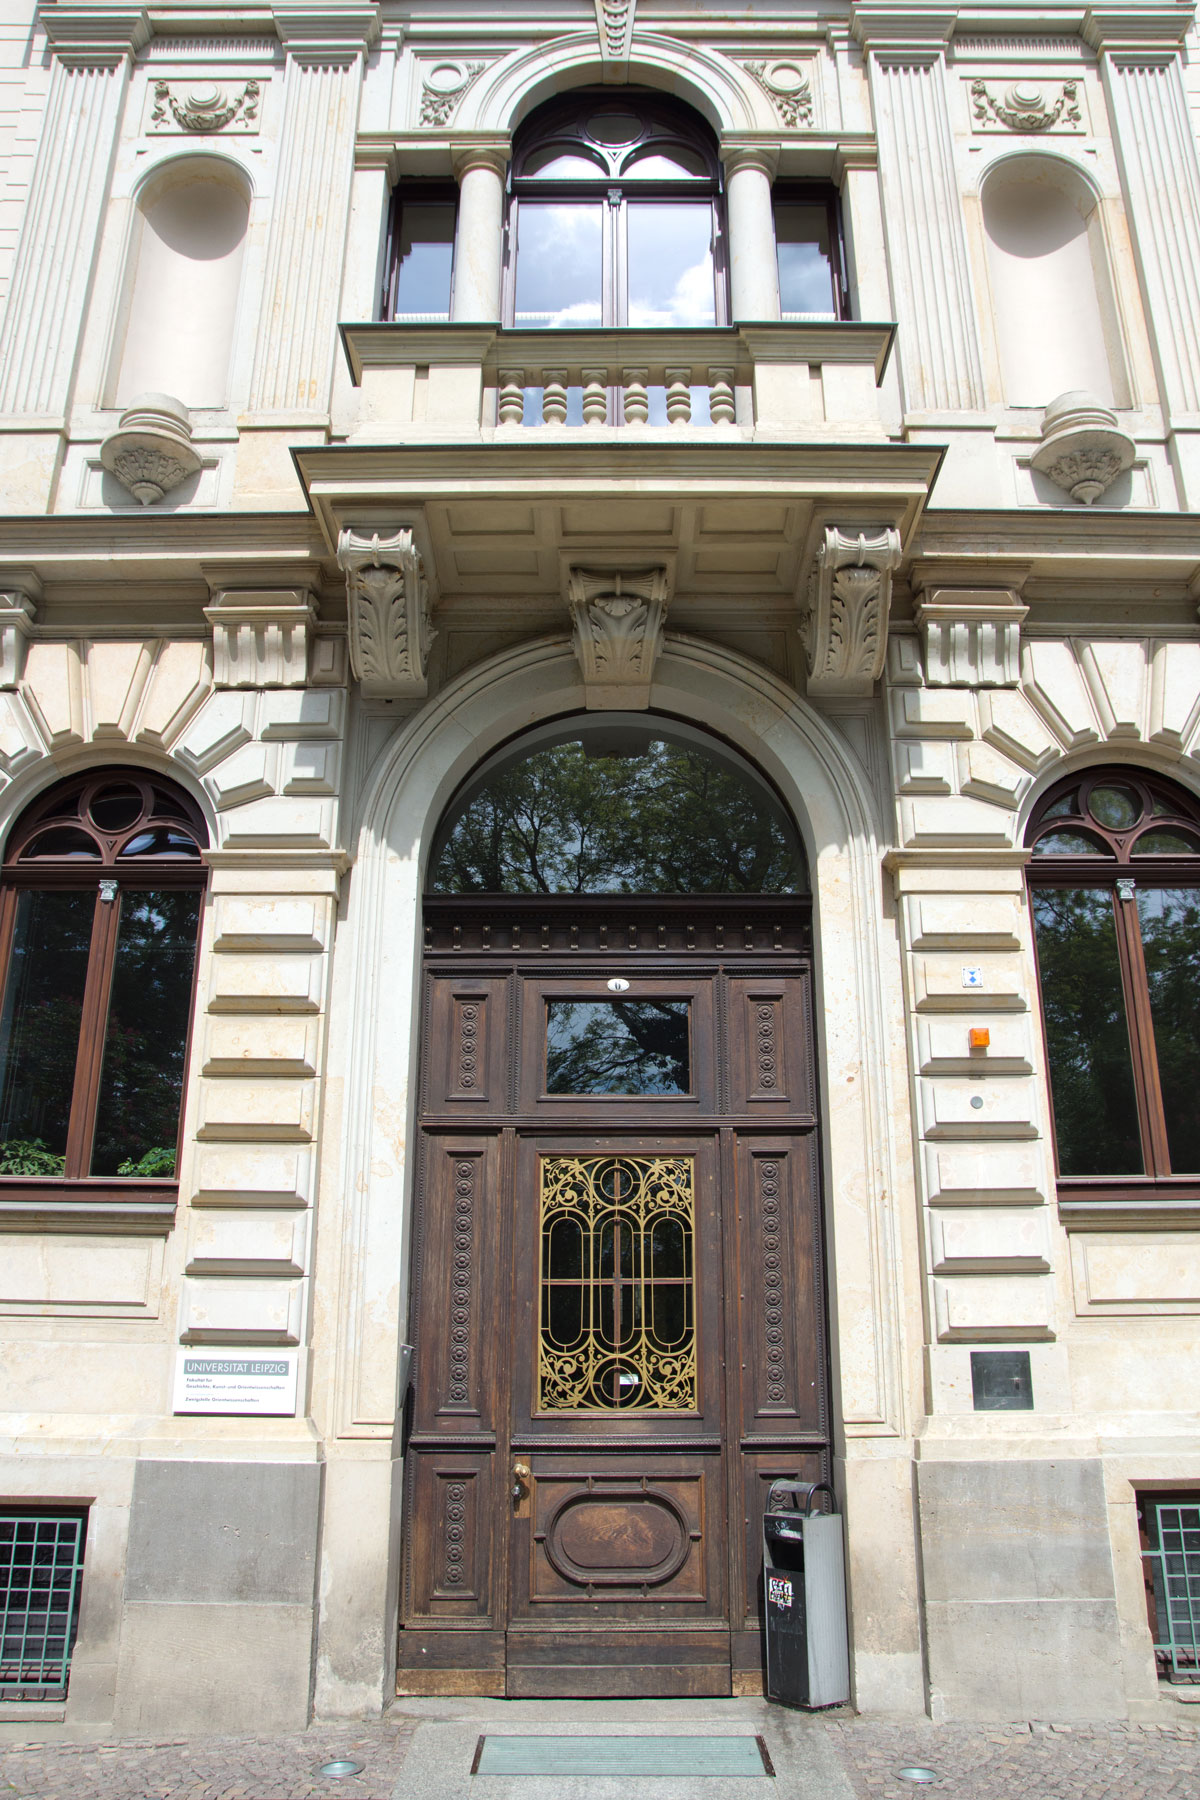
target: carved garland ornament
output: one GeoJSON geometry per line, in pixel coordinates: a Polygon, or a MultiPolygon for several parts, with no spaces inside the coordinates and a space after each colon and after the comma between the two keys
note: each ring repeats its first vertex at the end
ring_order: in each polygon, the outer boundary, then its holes
{"type": "Polygon", "coordinates": [[[152,124],[162,126],[171,118],[184,131],[203,133],[218,131],[236,120],[246,124],[256,119],[261,91],[259,80],[251,79],[246,82],[240,92],[232,92],[219,84],[208,82],[183,88],[178,94],[167,81],[156,81],[154,88],[154,106],[151,117],[152,124]]]}
{"type": "Polygon", "coordinates": [[[431,626],[431,602],[419,552],[414,546],[411,530],[403,529],[390,538],[360,536],[348,530],[340,534],[337,562],[346,573],[350,657],[353,674],[361,681],[364,695],[391,698],[422,698],[427,692],[428,652],[436,633],[431,626]]]}
{"type": "Polygon", "coordinates": [[[604,573],[572,568],[569,575],[567,601],[573,624],[573,647],[584,676],[586,706],[590,709],[648,709],[654,666],[663,648],[670,582],[665,568],[632,573],[604,573]]]}
{"type": "Polygon", "coordinates": [[[892,575],[901,558],[899,532],[889,527],[872,535],[843,533],[838,527],[827,527],[810,584],[809,609],[800,629],[807,648],[810,694],[859,696],[869,694],[884,667],[892,575]]]}
{"type": "Polygon", "coordinates": [[[813,125],[814,119],[813,96],[809,77],[797,64],[788,62],[767,63],[762,61],[752,61],[744,64],[745,69],[758,83],[771,100],[782,123],[792,129],[813,125]]]}
{"type": "Polygon", "coordinates": [[[1006,88],[1002,99],[997,98],[982,79],[975,79],[971,85],[972,106],[977,127],[989,128],[997,124],[1019,133],[1035,133],[1047,131],[1058,125],[1064,127],[1081,125],[1082,121],[1078,95],[1079,83],[1073,80],[1063,82],[1055,99],[1050,101],[1042,87],[1036,83],[1020,82],[1006,88]]]}
{"type": "Polygon", "coordinates": [[[487,66],[486,62],[470,62],[463,64],[439,64],[423,79],[419,122],[422,127],[439,127],[448,124],[460,102],[487,66]]]}

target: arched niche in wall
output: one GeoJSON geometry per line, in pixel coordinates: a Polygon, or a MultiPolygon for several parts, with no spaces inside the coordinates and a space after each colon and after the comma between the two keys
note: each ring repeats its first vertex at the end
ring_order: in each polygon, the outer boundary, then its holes
{"type": "Polygon", "coordinates": [[[229,376],[250,203],[249,182],[236,166],[222,158],[207,156],[177,159],[154,173],[140,191],[129,247],[120,327],[114,347],[106,403],[123,408],[143,393],[168,392],[191,408],[222,408],[228,403],[229,376]]]}
{"type": "Polygon", "coordinates": [[[1085,390],[1111,408],[1130,405],[1129,387],[1098,195],[1080,171],[1061,159],[1043,154],[1007,157],[988,171],[982,186],[982,211],[1005,401],[1012,406],[1042,407],[1067,390],[1085,390]]]}

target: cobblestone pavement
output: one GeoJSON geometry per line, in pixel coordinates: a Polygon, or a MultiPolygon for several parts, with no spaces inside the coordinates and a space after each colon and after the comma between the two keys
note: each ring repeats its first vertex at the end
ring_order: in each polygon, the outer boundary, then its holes
{"type": "Polygon", "coordinates": [[[1194,1723],[1055,1726],[1042,1723],[982,1726],[914,1724],[892,1725],[854,1719],[824,1725],[860,1800],[911,1800],[922,1795],[951,1797],[955,1800],[1186,1800],[1196,1800],[1200,1792],[1200,1725],[1194,1723]],[[932,1783],[920,1786],[897,1777],[896,1770],[907,1765],[929,1768],[939,1777],[932,1783]]]}
{"type": "MultiPolygon", "coordinates": [[[[894,1724],[846,1717],[806,1721],[807,1728],[826,1736],[859,1800],[917,1800],[924,1794],[956,1800],[1196,1800],[1200,1793],[1200,1722],[1066,1726],[1040,1723],[997,1726],[894,1724]],[[930,1768],[938,1779],[920,1787],[898,1778],[896,1771],[907,1764],[930,1768]]],[[[396,1712],[381,1724],[309,1728],[308,1732],[271,1738],[207,1737],[172,1741],[12,1744],[0,1745],[0,1800],[405,1800],[404,1759],[421,1719],[396,1712]],[[331,1781],[314,1773],[318,1763],[345,1756],[365,1764],[362,1776],[331,1781]]],[[[718,1800],[718,1782],[698,1784],[700,1800],[718,1800]]],[[[474,1740],[474,1728],[464,1732],[464,1754],[474,1740]]]]}

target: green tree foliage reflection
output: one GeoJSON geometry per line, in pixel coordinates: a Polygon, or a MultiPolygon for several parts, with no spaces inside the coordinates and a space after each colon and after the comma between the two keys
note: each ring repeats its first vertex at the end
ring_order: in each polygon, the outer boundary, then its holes
{"type": "Polygon", "coordinates": [[[580,894],[601,893],[785,893],[806,891],[806,871],[797,839],[782,810],[735,768],[704,751],[656,740],[637,756],[589,756],[578,740],[546,748],[500,770],[470,800],[454,820],[431,877],[430,891],[444,893],[580,894]]]}
{"type": "Polygon", "coordinates": [[[1033,901],[1059,1165],[1063,1175],[1142,1173],[1143,1169],[1129,1039],[1120,974],[1111,889],[1062,889],[1035,890],[1033,901]]]}
{"type": "Polygon", "coordinates": [[[547,1037],[547,1092],[557,1094],[642,1094],[687,1093],[689,1088],[689,1026],[687,1001],[550,1001],[547,1037]]]}
{"type": "Polygon", "coordinates": [[[1149,989],[1157,1061],[1167,1129],[1171,1168],[1175,1174],[1200,1172],[1200,1014],[1196,1006],[1200,987],[1200,890],[1146,888],[1139,884],[1136,894],[1149,989]]]}

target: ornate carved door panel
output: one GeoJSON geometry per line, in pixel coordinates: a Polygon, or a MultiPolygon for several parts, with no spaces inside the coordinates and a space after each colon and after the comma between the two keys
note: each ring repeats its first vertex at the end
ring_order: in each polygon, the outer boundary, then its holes
{"type": "Polygon", "coordinates": [[[551,1694],[718,1694],[755,1688],[760,1668],[758,1524],[767,1482],[781,1474],[826,1475],[829,1443],[806,902],[752,898],[744,901],[437,901],[428,907],[420,1172],[414,1248],[414,1389],[408,1441],[406,1544],[399,1683],[401,1691],[551,1694]]]}

